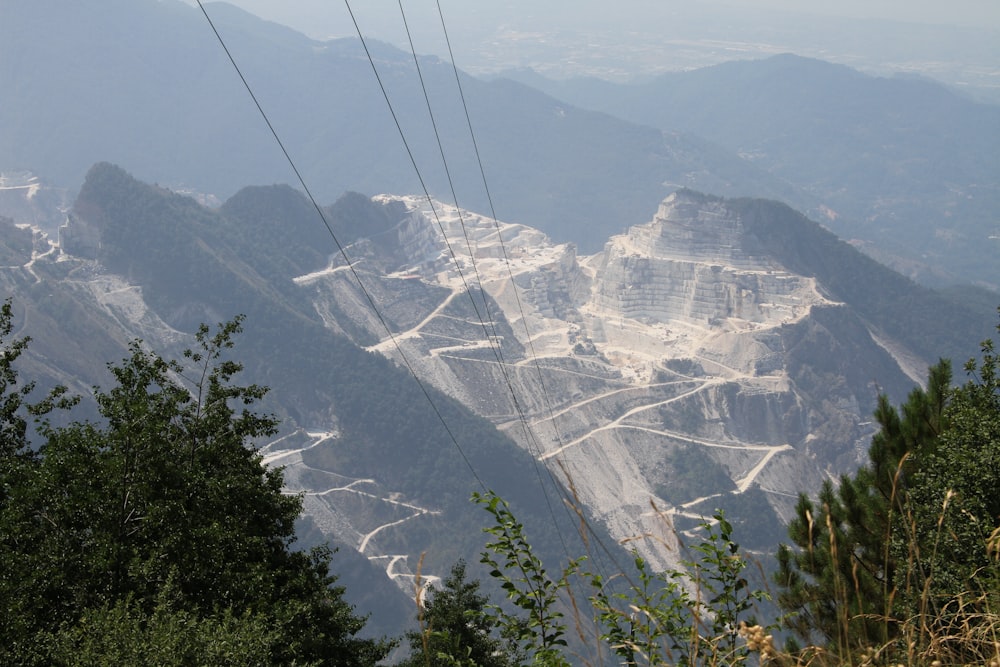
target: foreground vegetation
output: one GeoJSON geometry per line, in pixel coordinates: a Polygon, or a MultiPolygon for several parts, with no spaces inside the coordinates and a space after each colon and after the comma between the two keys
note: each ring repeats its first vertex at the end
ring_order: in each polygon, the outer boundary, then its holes
{"type": "MultiPolygon", "coordinates": [[[[980,359],[966,364],[967,381],[953,388],[947,361],[932,367],[926,389],[916,389],[898,410],[883,398],[875,413],[881,429],[872,441],[867,466],[824,487],[816,499],[801,495],[787,545],[780,548],[773,594],[754,573],[723,513],[702,523],[702,541],[689,547],[683,570],[654,572],[637,549],[627,570],[608,573],[607,563],[582,555],[552,573],[544,567],[506,501],[491,492],[475,497],[492,519],[482,560],[508,600],[493,606],[460,562],[439,588],[419,589],[418,629],[407,635],[406,667],[600,664],[659,665],[807,664],[812,665],[938,664],[1000,664],[1000,358],[987,340],[980,359]],[[761,604],[773,598],[782,615],[761,604]]],[[[134,343],[127,358],[111,368],[116,386],[95,393],[102,420],[53,427],[50,416],[74,403],[60,389],[32,404],[32,385],[19,380],[15,366],[28,341],[11,339],[10,303],[0,309],[0,563],[0,664],[296,664],[373,665],[385,659],[395,642],[357,638],[365,622],[354,614],[329,572],[330,550],[295,551],[292,544],[301,500],[281,493],[281,471],[264,468],[253,444],[276,430],[275,419],[252,410],[267,390],[234,382],[241,366],[227,357],[241,320],[198,331],[196,346],[179,361],[168,361],[134,343]],[[36,420],[40,446],[31,447],[28,418],[36,420]]]]}
{"type": "MultiPolygon", "coordinates": [[[[323,547],[306,552],[293,549],[294,523],[301,511],[301,499],[283,494],[281,471],[264,468],[252,445],[256,439],[274,433],[276,421],[251,410],[266,390],[232,382],[241,366],[224,357],[241,325],[237,319],[212,334],[203,326],[183,363],[164,360],[133,342],[128,358],[110,368],[118,385],[95,393],[103,422],[52,427],[46,416],[72,403],[58,390],[37,404],[26,403],[33,385],[19,382],[13,365],[28,341],[7,342],[0,360],[0,665],[180,665],[323,664],[353,666],[373,665],[386,656],[390,643],[356,638],[365,621],[355,616],[328,571],[331,552],[323,547]],[[26,412],[39,420],[40,449],[29,447],[26,412]]],[[[7,302],[0,312],[0,334],[6,338],[11,332],[11,307],[7,302]]]]}

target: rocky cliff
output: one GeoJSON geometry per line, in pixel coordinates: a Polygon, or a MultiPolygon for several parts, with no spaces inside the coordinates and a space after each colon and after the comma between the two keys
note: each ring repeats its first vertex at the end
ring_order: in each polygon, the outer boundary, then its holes
{"type": "MultiPolygon", "coordinates": [[[[537,230],[493,220],[425,199],[381,197],[379,202],[402,201],[408,210],[395,229],[356,249],[353,259],[382,309],[391,314],[409,308],[408,317],[390,335],[363,321],[380,341],[369,348],[400,360],[402,354],[431,382],[489,418],[574,489],[578,501],[590,509],[619,541],[655,534],[660,539],[635,542],[662,566],[672,562],[674,533],[721,506],[739,523],[754,524],[757,535],[778,535],[798,492],[815,490],[823,479],[859,465],[873,429],[869,416],[879,390],[901,396],[914,380],[849,305],[830,298],[816,277],[790,271],[774,258],[731,203],[684,190],[667,197],[652,220],[611,238],[599,254],[579,258],[571,244],[555,245],[537,230]]],[[[309,280],[317,307],[360,300],[353,278],[335,260],[327,271],[309,280]]]]}

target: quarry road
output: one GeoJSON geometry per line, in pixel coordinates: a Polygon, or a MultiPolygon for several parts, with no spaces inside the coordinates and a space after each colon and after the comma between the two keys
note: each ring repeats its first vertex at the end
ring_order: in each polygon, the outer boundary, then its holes
{"type": "MultiPolygon", "coordinates": [[[[358,551],[363,554],[367,547],[370,540],[378,533],[385,529],[405,523],[424,515],[437,515],[441,512],[424,509],[420,509],[412,514],[401,519],[383,524],[363,536],[358,547],[358,551]]],[[[414,507],[401,503],[395,503],[409,507],[414,507]]]]}
{"type": "Polygon", "coordinates": [[[684,503],[677,508],[680,510],[686,510],[708,500],[723,496],[723,493],[715,493],[700,497],[688,502],[684,503]]]}
{"type": "Polygon", "coordinates": [[[557,366],[545,365],[540,362],[546,359],[560,359],[559,355],[538,355],[537,358],[528,358],[517,361],[513,365],[517,367],[533,367],[537,360],[539,369],[553,373],[560,373],[598,380],[610,383],[614,383],[622,385],[626,385],[626,388],[636,386],[626,380],[574,370],[557,366]]]}
{"type": "MultiPolygon", "coordinates": [[[[793,449],[789,444],[772,447],[754,467],[750,470],[746,476],[741,479],[736,481],[737,488],[739,493],[745,492],[763,469],[776,454],[780,452],[793,449]]],[[[750,450],[750,447],[745,448],[750,450]]]]}
{"type": "MultiPolygon", "coordinates": [[[[637,385],[628,381],[602,375],[593,374],[555,366],[551,366],[539,363],[539,370],[555,373],[567,374],[605,382],[623,385],[625,389],[642,389],[657,385],[637,385]]],[[[452,355],[442,354],[442,351],[449,349],[470,349],[475,346],[482,347],[488,346],[488,342],[481,339],[474,340],[451,338],[451,340],[461,340],[467,342],[466,346],[452,346],[448,348],[433,348],[431,354],[437,349],[437,356],[457,359],[464,362],[494,365],[498,362],[494,359],[478,359],[452,355]]],[[[519,369],[526,368],[535,373],[535,358],[520,359],[515,362],[506,362],[504,367],[519,369]]],[[[560,358],[556,356],[547,357],[539,355],[537,359],[541,362],[548,358],[560,358]]],[[[435,336],[445,338],[449,337],[438,334],[422,334],[429,336],[435,336]]]]}
{"type": "MultiPolygon", "coordinates": [[[[298,492],[305,496],[321,497],[333,493],[346,491],[355,493],[363,496],[380,500],[385,500],[377,495],[355,489],[355,485],[364,484],[376,484],[375,480],[371,479],[356,479],[343,486],[336,487],[332,487],[322,491],[308,492],[298,492]]],[[[314,468],[310,469],[319,470],[314,468]]]]}
{"type": "Polygon", "coordinates": [[[34,270],[34,264],[37,260],[53,254],[58,250],[58,246],[48,240],[48,235],[43,233],[42,236],[48,245],[48,249],[44,252],[40,253],[36,250],[33,249],[31,258],[28,262],[24,264],[23,268],[34,277],[36,283],[41,282],[41,280],[34,270]]]}
{"type": "MultiPolygon", "coordinates": [[[[296,454],[300,454],[319,445],[328,440],[336,438],[338,434],[331,432],[311,432],[306,435],[316,440],[304,447],[288,449],[284,449],[265,454],[262,458],[262,464],[266,466],[272,465],[277,461],[296,454]]],[[[270,449],[277,444],[296,433],[292,433],[275,441],[268,444],[265,448],[270,449]]]]}
{"type": "Polygon", "coordinates": [[[475,349],[482,349],[490,347],[490,343],[484,339],[480,341],[469,341],[459,345],[441,347],[437,348],[431,348],[429,351],[431,357],[436,357],[449,352],[469,351],[475,349]]]}
{"type": "Polygon", "coordinates": [[[349,270],[360,262],[352,262],[351,264],[337,267],[329,266],[323,270],[292,278],[294,283],[300,285],[308,284],[322,277],[333,275],[337,273],[349,270]]]}
{"type": "Polygon", "coordinates": [[[636,425],[625,424],[617,426],[620,428],[641,431],[704,447],[744,451],[762,451],[770,453],[792,448],[786,444],[780,445],[763,445],[729,444],[708,441],[694,438],[675,432],[636,425]]]}
{"type": "Polygon", "coordinates": [[[659,387],[688,383],[691,381],[680,380],[671,382],[646,385],[634,385],[610,390],[601,394],[595,395],[569,405],[547,416],[539,417],[531,422],[531,427],[554,419],[590,403],[604,399],[624,392],[643,391],[659,387]]]}
{"type": "MultiPolygon", "coordinates": [[[[294,485],[285,492],[304,496],[312,507],[311,514],[321,523],[320,515],[330,514],[336,520],[336,510],[328,498],[333,495],[346,493],[402,509],[404,516],[379,524],[365,533],[351,526],[358,540],[357,549],[363,555],[373,539],[381,532],[424,516],[440,515],[439,511],[419,506],[381,494],[362,489],[362,486],[378,487],[376,480],[368,478],[351,479],[330,471],[309,466],[302,461],[302,454],[307,451],[337,438],[338,434],[333,431],[315,431],[305,433],[310,439],[304,446],[272,451],[264,455],[262,461],[264,465],[283,465],[287,471],[313,470],[343,479],[342,483],[322,489],[305,490],[294,485]]],[[[370,554],[368,560],[389,559],[385,574],[393,580],[414,575],[397,572],[399,562],[407,560],[405,555],[370,554]]],[[[302,436],[302,431],[296,431],[269,444],[266,448],[271,449],[293,436],[302,436]]],[[[291,478],[298,479],[298,475],[286,475],[286,484],[291,478]]],[[[401,513],[395,510],[397,517],[401,513]]]]}
{"type": "Polygon", "coordinates": [[[653,431],[653,429],[647,429],[621,424],[626,419],[641,412],[677,401],[702,391],[711,386],[725,382],[723,378],[713,378],[686,392],[662,400],[638,406],[629,410],[612,421],[596,428],[552,451],[546,453],[538,458],[543,461],[556,456],[569,449],[585,441],[601,431],[624,427],[629,428],[640,428],[653,431]]]}
{"type": "Polygon", "coordinates": [[[408,559],[408,555],[403,555],[395,554],[393,555],[382,555],[368,556],[368,561],[387,560],[388,562],[385,568],[386,576],[391,580],[398,583],[398,579],[409,579],[414,581],[414,591],[418,583],[422,590],[430,586],[439,586],[442,580],[441,577],[423,574],[419,575],[407,572],[401,572],[397,571],[399,564],[407,565],[408,559]]]}
{"type": "MultiPolygon", "coordinates": [[[[540,456],[539,460],[545,460],[558,456],[567,450],[584,442],[600,432],[615,429],[632,429],[700,446],[726,449],[764,452],[761,458],[742,478],[735,480],[738,494],[747,491],[758,476],[776,454],[793,449],[789,444],[773,445],[729,444],[709,441],[692,437],[665,429],[659,429],[641,425],[623,423],[629,418],[644,411],[656,408],[690,396],[708,388],[729,381],[724,378],[712,378],[685,392],[669,398],[637,406],[627,411],[610,422],[597,427],[561,446],[540,456]]],[[[585,399],[567,407],[549,417],[536,420],[536,424],[570,412],[594,401],[627,391],[629,388],[609,390],[603,394],[585,399]]],[[[642,389],[669,384],[678,384],[685,381],[635,387],[635,389],[642,389]]]]}
{"type": "Polygon", "coordinates": [[[394,348],[397,343],[403,340],[420,335],[422,328],[441,314],[446,307],[451,303],[458,294],[464,293],[464,289],[452,288],[452,292],[432,311],[422,320],[415,326],[405,331],[396,334],[383,340],[376,344],[365,348],[367,351],[374,352],[385,353],[394,348]]]}

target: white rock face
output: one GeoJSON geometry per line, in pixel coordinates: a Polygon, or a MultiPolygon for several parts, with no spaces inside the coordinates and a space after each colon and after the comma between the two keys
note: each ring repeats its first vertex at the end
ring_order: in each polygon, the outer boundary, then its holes
{"type": "MultiPolygon", "coordinates": [[[[791,273],[764,254],[726,202],[678,192],[664,201],[653,220],[610,239],[601,254],[578,258],[573,245],[555,244],[534,228],[502,223],[426,199],[379,197],[404,201],[409,213],[397,226],[392,253],[379,252],[376,239],[356,261],[386,277],[372,289],[387,313],[400,307],[399,281],[419,280],[425,289],[446,288],[390,338],[366,321],[360,322],[382,340],[369,348],[395,358],[403,351],[419,375],[491,419],[559,477],[568,477],[578,500],[620,540],[628,542],[659,567],[677,565],[676,536],[718,506],[740,507],[744,493],[755,493],[786,519],[797,492],[812,490],[839,465],[856,465],[872,430],[867,415],[878,388],[831,382],[837,371],[811,366],[812,347],[845,334],[848,311],[824,297],[814,279],[791,273]],[[483,301],[477,289],[480,285],[490,298],[483,301]]],[[[314,276],[318,310],[324,313],[324,302],[356,303],[356,288],[339,272],[314,276]]],[[[860,326],[861,336],[850,343],[889,357],[860,326]]]]}
{"type": "MultiPolygon", "coordinates": [[[[748,374],[747,362],[758,360],[762,352],[749,333],[801,320],[813,305],[828,303],[819,293],[813,279],[791,274],[765,257],[751,255],[744,251],[743,227],[739,219],[720,202],[711,201],[700,204],[676,193],[664,201],[652,223],[632,227],[626,234],[611,238],[603,252],[587,261],[595,280],[591,295],[583,310],[594,320],[609,322],[629,320],[633,328],[648,335],[653,332],[662,344],[653,343],[654,359],[666,356],[684,356],[692,352],[691,345],[704,346],[702,352],[729,360],[736,371],[748,374]],[[678,338],[670,335],[671,327],[687,332],[678,338]]],[[[633,334],[616,336],[612,327],[593,324],[604,332],[603,346],[621,354],[639,354],[650,347],[633,334]]]]}

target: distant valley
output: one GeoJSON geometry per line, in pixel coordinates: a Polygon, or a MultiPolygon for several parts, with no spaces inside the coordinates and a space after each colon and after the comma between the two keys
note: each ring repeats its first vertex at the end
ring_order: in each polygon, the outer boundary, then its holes
{"type": "MultiPolygon", "coordinates": [[[[540,78],[486,81],[460,73],[461,97],[451,65],[435,57],[420,58],[421,69],[460,206],[486,212],[492,199],[498,216],[537,227],[558,242],[574,242],[583,253],[597,252],[608,237],[647,220],[651,210],[677,186],[729,197],[762,197],[787,202],[908,277],[936,286],[971,283],[996,291],[1000,286],[996,257],[1000,195],[997,135],[1000,107],[974,103],[939,85],[918,79],[873,77],[839,65],[787,55],[668,74],[643,84],[619,85],[595,81],[548,82],[540,78]],[[477,146],[473,146],[461,99],[467,102],[477,146]],[[489,198],[478,169],[477,147],[489,186],[489,198]]],[[[246,184],[287,183],[294,177],[199,12],[177,1],[116,3],[121,30],[94,17],[88,9],[42,0],[8,12],[2,23],[0,89],[10,92],[0,112],[0,171],[32,171],[56,188],[77,188],[90,164],[104,159],[126,166],[143,180],[226,199],[246,184]],[[100,87],[90,81],[100,71],[100,87]]],[[[452,200],[412,55],[375,41],[368,46],[420,173],[417,177],[363,50],[356,38],[319,42],[217,2],[211,12],[311,188],[325,202],[348,191],[420,193],[421,179],[435,198],[452,200]]]]}

